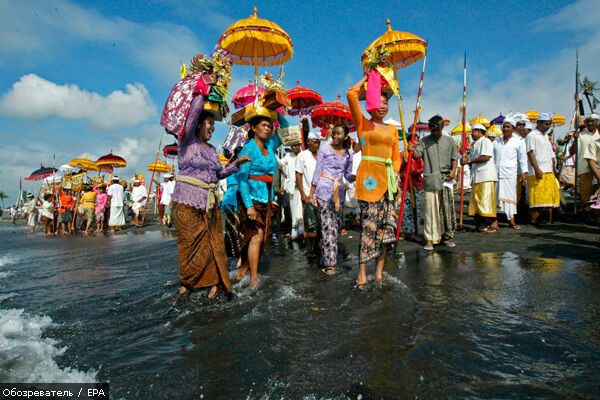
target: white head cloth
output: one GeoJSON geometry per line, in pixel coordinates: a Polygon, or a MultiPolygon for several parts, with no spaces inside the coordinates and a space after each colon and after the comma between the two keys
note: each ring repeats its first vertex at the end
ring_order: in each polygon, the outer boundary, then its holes
{"type": "Polygon", "coordinates": [[[471,126],[471,130],[480,130],[484,132],[487,130],[483,124],[477,123],[471,126]]]}
{"type": "Polygon", "coordinates": [[[513,118],[509,117],[506,117],[503,122],[503,125],[509,123],[507,124],[511,124],[514,127],[516,127],[517,121],[513,118]]]}
{"type": "Polygon", "coordinates": [[[586,116],[585,119],[586,120],[600,120],[600,116],[597,114],[593,113],[591,114],[586,116]]]}
{"type": "Polygon", "coordinates": [[[553,117],[553,113],[540,113],[538,119],[538,121],[552,121],[553,117]]]}
{"type": "Polygon", "coordinates": [[[311,129],[308,134],[308,139],[311,140],[311,139],[316,140],[321,140],[322,138],[322,136],[320,130],[315,128],[316,129],[311,129]]]}

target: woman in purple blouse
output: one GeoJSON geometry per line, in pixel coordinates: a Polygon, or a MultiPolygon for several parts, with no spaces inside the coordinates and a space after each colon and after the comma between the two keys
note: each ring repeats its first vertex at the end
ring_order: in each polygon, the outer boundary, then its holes
{"type": "Polygon", "coordinates": [[[210,113],[203,110],[198,118],[197,129],[189,129],[178,144],[178,159],[179,171],[172,199],[174,206],[174,221],[178,234],[179,276],[180,287],[177,299],[190,290],[202,288],[211,288],[207,296],[212,299],[220,288],[229,295],[233,289],[228,275],[227,262],[222,229],[222,218],[217,193],[219,180],[239,171],[239,165],[251,160],[247,157],[239,157],[235,162],[223,167],[220,162],[218,153],[209,142],[214,131],[215,117],[210,113]]]}
{"type": "Polygon", "coordinates": [[[336,125],[332,131],[332,140],[330,144],[326,143],[321,144],[317,157],[317,162],[314,174],[309,198],[312,203],[317,205],[320,215],[322,239],[322,252],[321,259],[322,271],[330,276],[336,273],[339,233],[343,216],[343,207],[345,196],[343,177],[350,182],[355,181],[352,172],[352,156],[349,151],[348,127],[344,125],[336,125]]]}

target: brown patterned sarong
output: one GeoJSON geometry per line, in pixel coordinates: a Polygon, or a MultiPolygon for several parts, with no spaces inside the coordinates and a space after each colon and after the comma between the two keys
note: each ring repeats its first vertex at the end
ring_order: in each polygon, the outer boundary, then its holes
{"type": "Polygon", "coordinates": [[[384,246],[389,252],[391,249],[391,245],[396,242],[396,233],[398,217],[397,211],[399,207],[401,196],[399,194],[402,190],[398,190],[393,201],[389,201],[386,193],[380,201],[370,202],[359,200],[361,216],[361,225],[359,251],[359,263],[365,263],[379,257],[384,252],[384,246]]]}
{"type": "Polygon", "coordinates": [[[232,293],[232,286],[229,279],[222,227],[221,211],[217,208],[208,212],[191,207],[184,204],[175,203],[173,215],[178,237],[179,279],[180,285],[190,289],[206,288],[216,285],[228,293],[232,293]]]}
{"type": "Polygon", "coordinates": [[[262,251],[268,241],[270,236],[271,218],[271,208],[269,203],[254,202],[254,206],[257,216],[256,220],[251,220],[248,218],[246,209],[241,200],[238,203],[238,214],[240,222],[240,228],[239,228],[241,235],[240,245],[241,253],[243,256],[247,255],[247,249],[251,239],[259,233],[259,229],[263,229],[263,236],[262,251]]]}

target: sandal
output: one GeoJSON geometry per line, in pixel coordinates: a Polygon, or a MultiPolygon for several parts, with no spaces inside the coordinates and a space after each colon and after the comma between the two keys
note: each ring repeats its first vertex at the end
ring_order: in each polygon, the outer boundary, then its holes
{"type": "Polygon", "coordinates": [[[363,283],[358,283],[358,280],[356,280],[355,289],[356,289],[364,293],[365,292],[367,291],[367,282],[363,283]]]}
{"type": "Polygon", "coordinates": [[[433,251],[434,249],[433,244],[429,243],[427,243],[424,247],[423,249],[427,251],[433,251]]]}
{"type": "Polygon", "coordinates": [[[325,274],[329,276],[333,276],[333,275],[337,274],[337,269],[334,267],[325,267],[327,268],[322,268],[321,271],[325,274]]]}
{"type": "Polygon", "coordinates": [[[442,242],[442,246],[443,245],[447,247],[452,248],[456,247],[456,244],[453,242],[449,240],[442,242]]]}
{"type": "Polygon", "coordinates": [[[517,230],[519,230],[522,228],[518,225],[516,224],[512,225],[514,224],[509,224],[510,228],[517,230]]]}

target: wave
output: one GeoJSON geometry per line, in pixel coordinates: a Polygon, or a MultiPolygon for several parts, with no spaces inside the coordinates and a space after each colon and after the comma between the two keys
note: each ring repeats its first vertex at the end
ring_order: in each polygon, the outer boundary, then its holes
{"type": "Polygon", "coordinates": [[[51,318],[47,316],[28,315],[22,310],[10,309],[8,310],[0,310],[0,358],[0,382],[11,382],[30,383],[34,382],[57,383],[91,383],[96,381],[97,371],[91,370],[85,372],[70,367],[60,368],[54,359],[62,355],[68,347],[58,347],[58,341],[48,337],[42,337],[44,330],[54,325],[51,318]]]}

